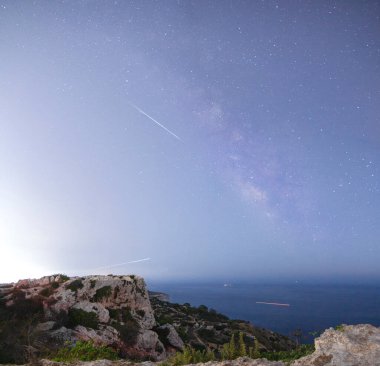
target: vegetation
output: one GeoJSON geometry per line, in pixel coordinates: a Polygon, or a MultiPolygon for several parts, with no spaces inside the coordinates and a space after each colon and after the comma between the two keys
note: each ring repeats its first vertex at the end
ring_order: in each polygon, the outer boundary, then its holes
{"type": "Polygon", "coordinates": [[[42,289],[39,293],[40,295],[44,297],[48,297],[54,293],[54,288],[52,287],[46,287],[42,289]]]}
{"type": "Polygon", "coordinates": [[[260,357],[267,358],[268,360],[279,361],[283,361],[287,362],[292,361],[310,354],[314,351],[314,345],[304,344],[299,346],[294,350],[289,351],[269,352],[264,352],[260,353],[260,357]]]}
{"type": "Polygon", "coordinates": [[[198,330],[198,334],[201,338],[207,342],[212,343],[219,343],[218,337],[214,330],[212,329],[202,328],[198,330]]]}
{"type": "Polygon", "coordinates": [[[139,333],[140,328],[138,323],[134,320],[129,320],[123,324],[117,322],[113,322],[112,325],[116,330],[118,330],[121,340],[126,343],[126,344],[131,346],[135,345],[137,341],[137,337],[139,333]]]}
{"type": "Polygon", "coordinates": [[[206,362],[216,360],[233,360],[240,357],[249,357],[253,359],[260,358],[266,358],[269,360],[289,362],[312,353],[315,348],[311,345],[302,345],[291,351],[267,352],[260,352],[257,340],[255,339],[254,345],[247,350],[246,343],[244,339],[244,335],[241,331],[238,335],[238,342],[235,338],[235,334],[232,335],[230,341],[222,346],[221,350],[217,351],[205,350],[196,350],[191,347],[185,347],[184,352],[178,352],[164,363],[164,366],[178,366],[193,363],[206,362]]]}
{"type": "Polygon", "coordinates": [[[112,293],[112,289],[111,286],[104,286],[96,290],[96,292],[92,299],[92,301],[96,302],[100,302],[102,299],[110,297],[112,293]]]}
{"type": "Polygon", "coordinates": [[[160,315],[156,315],[156,321],[158,325],[171,324],[173,324],[173,318],[169,315],[164,314],[160,315]]]}
{"type": "Polygon", "coordinates": [[[68,314],[68,322],[67,326],[70,328],[74,328],[75,326],[80,325],[90,328],[94,329],[98,329],[99,323],[98,315],[96,313],[92,312],[88,312],[81,309],[70,308],[68,314]]]}
{"type": "Polygon", "coordinates": [[[203,351],[199,350],[195,350],[194,348],[189,347],[185,347],[183,352],[178,352],[164,363],[164,366],[171,366],[169,365],[177,366],[191,364],[195,363],[206,362],[215,360],[215,356],[214,352],[210,351],[203,350],[203,351]]]}
{"type": "Polygon", "coordinates": [[[17,289],[13,291],[13,297],[14,303],[10,306],[6,306],[5,301],[0,301],[0,364],[13,363],[25,363],[33,360],[40,350],[39,343],[39,338],[40,334],[36,330],[35,325],[43,320],[43,297],[37,296],[32,299],[25,299],[25,293],[21,290],[17,289]]]}
{"type": "Polygon", "coordinates": [[[52,283],[51,284],[51,288],[53,289],[57,289],[59,286],[59,282],[54,282],[52,283]]]}
{"type": "Polygon", "coordinates": [[[79,341],[73,346],[68,345],[61,349],[53,356],[52,360],[59,362],[87,361],[92,361],[100,359],[116,360],[118,357],[117,352],[113,349],[109,347],[105,346],[96,346],[91,342],[79,341]]]}
{"type": "Polygon", "coordinates": [[[344,326],[345,325],[341,324],[336,326],[335,327],[334,329],[338,331],[343,332],[344,330],[344,326]]]}
{"type": "Polygon", "coordinates": [[[121,322],[125,323],[129,321],[135,321],[135,320],[131,312],[131,309],[128,307],[125,307],[117,309],[109,308],[108,307],[109,314],[111,319],[115,320],[117,322],[121,322]]]}
{"type": "Polygon", "coordinates": [[[59,282],[63,282],[62,283],[67,281],[71,278],[70,277],[64,274],[58,273],[56,274],[51,275],[54,277],[59,277],[59,282]]]}
{"type": "Polygon", "coordinates": [[[158,327],[153,330],[158,334],[159,339],[162,343],[165,347],[166,346],[170,345],[168,338],[167,338],[170,332],[169,328],[160,328],[158,327]]]}
{"type": "Polygon", "coordinates": [[[81,279],[77,279],[66,285],[66,288],[76,293],[79,289],[83,288],[83,283],[81,279]]]}

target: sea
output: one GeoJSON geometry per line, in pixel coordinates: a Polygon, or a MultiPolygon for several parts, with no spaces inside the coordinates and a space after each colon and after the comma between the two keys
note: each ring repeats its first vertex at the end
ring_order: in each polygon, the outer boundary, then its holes
{"type": "Polygon", "coordinates": [[[204,305],[228,316],[232,319],[239,319],[248,321],[256,326],[268,329],[291,337],[296,330],[301,329],[303,343],[312,343],[314,338],[324,330],[342,324],[355,324],[368,323],[380,327],[380,285],[362,285],[290,284],[286,285],[262,284],[168,284],[161,283],[159,284],[148,284],[149,290],[167,293],[172,303],[189,303],[193,306],[204,305]],[[264,304],[259,302],[287,304],[288,305],[276,305],[264,304]]]}

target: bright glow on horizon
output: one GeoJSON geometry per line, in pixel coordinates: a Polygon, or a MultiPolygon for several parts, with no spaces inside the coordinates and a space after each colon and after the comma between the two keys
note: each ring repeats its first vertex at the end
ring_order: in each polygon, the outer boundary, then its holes
{"type": "Polygon", "coordinates": [[[46,275],[51,274],[48,269],[35,263],[31,260],[26,259],[23,254],[18,251],[11,248],[6,247],[2,249],[2,260],[0,268],[0,283],[5,283],[16,282],[21,279],[34,278],[40,278],[46,275]]]}

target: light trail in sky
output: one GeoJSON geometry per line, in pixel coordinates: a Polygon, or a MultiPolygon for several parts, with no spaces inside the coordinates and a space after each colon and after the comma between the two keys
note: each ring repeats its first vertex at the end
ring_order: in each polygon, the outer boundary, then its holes
{"type": "Polygon", "coordinates": [[[124,262],[115,264],[110,264],[110,265],[93,268],[83,269],[67,270],[61,271],[63,270],[57,270],[51,272],[62,273],[73,273],[76,275],[80,273],[83,274],[94,273],[116,267],[120,267],[129,264],[133,264],[148,261],[152,259],[149,257],[145,258],[124,262]]]}
{"type": "Polygon", "coordinates": [[[139,112],[148,118],[160,127],[177,139],[182,142],[183,142],[181,138],[167,128],[145,112],[140,108],[134,104],[130,102],[128,103],[139,112]]]}
{"type": "Polygon", "coordinates": [[[140,263],[138,262],[148,261],[152,259],[148,257],[146,258],[140,259],[126,262],[115,264],[113,264],[105,266],[95,268],[95,270],[99,270],[111,268],[122,266],[127,264],[140,263]]]}

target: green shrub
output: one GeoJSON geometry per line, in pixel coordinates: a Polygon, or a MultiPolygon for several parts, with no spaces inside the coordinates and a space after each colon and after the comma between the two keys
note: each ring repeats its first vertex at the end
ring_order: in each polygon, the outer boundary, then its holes
{"type": "Polygon", "coordinates": [[[259,356],[257,357],[263,357],[269,359],[267,360],[276,361],[283,361],[287,362],[295,360],[308,355],[312,353],[314,351],[314,347],[313,345],[303,344],[296,348],[296,349],[289,351],[267,352],[261,352],[259,356]]]}
{"type": "Polygon", "coordinates": [[[168,365],[178,366],[202,362],[203,363],[210,361],[215,361],[215,356],[214,352],[205,350],[201,351],[190,347],[185,347],[183,352],[178,352],[167,361],[168,365]]]}
{"type": "Polygon", "coordinates": [[[117,352],[113,349],[109,347],[105,346],[96,346],[91,342],[78,341],[73,347],[67,346],[59,350],[53,358],[54,361],[61,362],[86,361],[92,361],[102,359],[114,360],[118,359],[117,352]]]}
{"type": "Polygon", "coordinates": [[[334,329],[338,331],[343,332],[344,330],[344,325],[343,324],[335,326],[335,328],[334,329]]]}
{"type": "Polygon", "coordinates": [[[255,342],[255,348],[251,347],[250,346],[247,353],[247,347],[246,342],[244,338],[244,333],[239,332],[238,337],[238,341],[236,344],[235,338],[235,334],[232,334],[231,338],[229,343],[224,344],[221,350],[221,358],[224,360],[231,360],[235,359],[239,357],[244,357],[248,356],[252,358],[257,358],[253,356],[257,354],[258,346],[255,342]]]}
{"type": "Polygon", "coordinates": [[[156,321],[158,325],[171,324],[173,324],[174,320],[173,319],[170,315],[165,314],[161,314],[163,315],[156,316],[156,321]]]}
{"type": "Polygon", "coordinates": [[[134,320],[129,320],[127,321],[123,324],[117,323],[113,323],[112,326],[119,332],[121,340],[128,345],[132,346],[136,344],[137,338],[140,328],[138,323],[133,319],[134,320]]]}
{"type": "Polygon", "coordinates": [[[120,309],[121,321],[126,323],[127,322],[129,321],[136,322],[136,321],[133,316],[129,307],[125,307],[120,309]]]}
{"type": "Polygon", "coordinates": [[[119,309],[107,308],[107,309],[109,312],[110,318],[113,319],[118,322],[122,322],[125,323],[129,321],[136,321],[133,316],[129,307],[124,307],[119,309]]]}
{"type": "Polygon", "coordinates": [[[36,353],[40,351],[39,333],[36,328],[36,325],[44,320],[43,299],[41,296],[36,296],[27,300],[23,291],[16,289],[13,292],[13,305],[6,306],[5,301],[0,301],[0,364],[6,364],[13,363],[24,364],[30,362],[36,353]]]}
{"type": "Polygon", "coordinates": [[[240,332],[239,335],[239,357],[243,357],[247,356],[247,350],[246,345],[244,340],[244,336],[242,332],[240,332]]]}
{"type": "Polygon", "coordinates": [[[77,279],[73,281],[70,284],[66,285],[66,288],[76,293],[79,289],[83,288],[83,283],[81,279],[77,279]]]}
{"type": "Polygon", "coordinates": [[[78,325],[81,325],[90,328],[94,329],[98,329],[99,323],[98,315],[96,313],[92,312],[88,312],[81,309],[79,309],[71,308],[68,313],[68,326],[69,328],[73,328],[78,325]]]}
{"type": "Polygon", "coordinates": [[[39,295],[43,296],[44,297],[48,297],[54,293],[54,289],[51,287],[46,287],[42,289],[39,293],[39,295]]]}
{"type": "Polygon", "coordinates": [[[186,327],[181,326],[177,329],[176,329],[178,334],[183,341],[183,342],[187,342],[190,341],[190,337],[189,335],[186,327]]]}
{"type": "Polygon", "coordinates": [[[70,277],[64,274],[56,273],[58,274],[54,274],[51,276],[55,277],[59,277],[59,280],[58,281],[62,283],[67,281],[71,278],[70,277]]]}
{"type": "Polygon", "coordinates": [[[112,290],[111,286],[104,286],[96,290],[96,292],[92,299],[94,302],[98,302],[102,300],[103,298],[107,298],[111,296],[112,292],[112,290]]]}
{"type": "Polygon", "coordinates": [[[119,311],[120,313],[119,309],[107,308],[108,312],[109,310],[109,315],[111,319],[117,320],[121,320],[119,318],[119,311]]]}
{"type": "Polygon", "coordinates": [[[90,280],[90,288],[94,288],[96,284],[96,280],[90,280]]]}
{"type": "Polygon", "coordinates": [[[200,328],[197,333],[198,333],[198,336],[203,340],[207,342],[219,344],[220,342],[218,337],[214,330],[204,328],[200,328]]]}
{"type": "Polygon", "coordinates": [[[14,301],[13,305],[9,308],[17,319],[28,319],[38,314],[43,316],[43,298],[39,296],[27,299],[25,297],[25,293],[20,290],[15,290],[13,293],[13,301],[14,301]]]}

